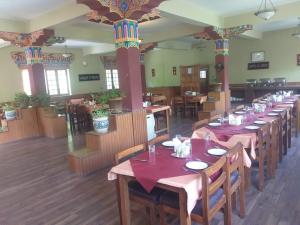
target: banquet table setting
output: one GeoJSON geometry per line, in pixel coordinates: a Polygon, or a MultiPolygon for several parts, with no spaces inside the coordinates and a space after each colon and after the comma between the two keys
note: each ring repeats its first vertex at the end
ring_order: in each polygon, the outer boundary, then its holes
{"type": "MultiPolygon", "coordinates": [[[[178,135],[172,139],[159,143],[154,146],[146,146],[144,151],[113,167],[108,174],[108,180],[118,180],[119,200],[122,224],[130,224],[130,191],[128,187],[129,182],[133,180],[137,181],[143,188],[146,193],[150,193],[156,187],[166,190],[176,192],[179,196],[180,224],[191,224],[191,214],[198,201],[202,196],[203,185],[201,181],[201,172],[213,165],[231,149],[239,143],[243,146],[243,157],[242,161],[245,168],[252,168],[252,163],[257,157],[258,147],[266,145],[265,140],[261,140],[264,134],[259,135],[263,127],[267,126],[269,130],[267,135],[273,140],[272,133],[275,134],[273,123],[278,120],[281,124],[280,131],[276,137],[279,141],[270,143],[270,149],[267,151],[275,151],[270,155],[282,154],[279,149],[283,146],[275,146],[277,142],[281,145],[287,144],[289,136],[288,128],[292,125],[292,120],[296,118],[292,112],[297,110],[298,96],[291,96],[284,98],[279,102],[270,102],[268,96],[263,96],[260,104],[266,104],[264,111],[255,111],[254,102],[251,107],[243,107],[245,108],[231,113],[237,118],[242,117],[241,124],[233,124],[228,115],[217,120],[211,121],[202,127],[195,130],[191,137],[182,137],[178,135]],[[282,139],[286,138],[286,142],[282,139]]],[[[217,179],[220,173],[215,173],[210,178],[211,183],[217,179]]],[[[276,159],[282,157],[277,155],[276,159]]],[[[274,164],[278,161],[272,161],[274,164]]],[[[238,173],[244,173],[242,170],[238,173]]]]}

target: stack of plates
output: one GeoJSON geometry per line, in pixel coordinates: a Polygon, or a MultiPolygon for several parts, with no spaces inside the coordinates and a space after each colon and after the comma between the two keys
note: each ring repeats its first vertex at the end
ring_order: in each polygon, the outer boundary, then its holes
{"type": "Polygon", "coordinates": [[[204,162],[198,161],[190,161],[188,162],[187,162],[185,166],[190,169],[195,170],[200,170],[204,169],[208,167],[208,164],[204,162]]]}
{"type": "Polygon", "coordinates": [[[278,116],[280,114],[276,113],[269,113],[266,115],[271,116],[278,116]]]}
{"type": "Polygon", "coordinates": [[[240,114],[245,114],[245,112],[243,111],[237,111],[233,113],[240,114]]]}
{"type": "Polygon", "coordinates": [[[253,122],[256,124],[263,125],[267,123],[267,122],[259,120],[253,122]]]}
{"type": "Polygon", "coordinates": [[[226,154],[227,151],[223,149],[219,148],[211,148],[213,149],[209,149],[207,152],[212,155],[218,156],[222,156],[222,155],[226,154]]]}
{"type": "Polygon", "coordinates": [[[244,128],[251,130],[255,130],[260,128],[260,127],[253,125],[249,125],[251,126],[247,126],[244,128]]]}
{"type": "Polygon", "coordinates": [[[208,123],[209,126],[216,127],[220,126],[223,124],[216,122],[211,122],[213,123],[208,123]]]}
{"type": "Polygon", "coordinates": [[[174,142],[172,141],[166,141],[162,143],[163,146],[168,147],[174,147],[174,142]]]}

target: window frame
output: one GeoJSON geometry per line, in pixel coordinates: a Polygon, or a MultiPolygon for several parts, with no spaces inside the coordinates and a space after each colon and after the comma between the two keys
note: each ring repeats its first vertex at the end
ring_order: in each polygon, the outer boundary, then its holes
{"type": "Polygon", "coordinates": [[[70,79],[69,74],[69,69],[58,69],[48,68],[44,70],[44,72],[46,87],[47,93],[51,96],[67,96],[71,95],[70,79]],[[68,93],[64,94],[61,94],[60,91],[60,89],[58,75],[58,71],[61,70],[65,71],[67,88],[68,93]],[[47,71],[54,71],[55,73],[55,79],[57,91],[57,94],[53,94],[51,95],[49,90],[48,77],[47,71]]]}
{"type": "Polygon", "coordinates": [[[119,72],[118,71],[116,68],[106,68],[105,71],[106,85],[106,89],[109,90],[119,90],[120,88],[119,72]],[[108,88],[109,84],[108,86],[107,71],[110,71],[110,76],[111,88],[108,88]],[[117,80],[118,88],[115,87],[115,82],[114,73],[112,72],[117,71],[117,80]]]}

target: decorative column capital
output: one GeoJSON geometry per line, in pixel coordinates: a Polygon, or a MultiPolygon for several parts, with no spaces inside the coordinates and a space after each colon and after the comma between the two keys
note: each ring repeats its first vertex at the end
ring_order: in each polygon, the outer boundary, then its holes
{"type": "Polygon", "coordinates": [[[25,47],[25,53],[27,65],[31,65],[36,64],[43,63],[43,61],[42,48],[38,46],[27,46],[29,47],[25,47]]]}
{"type": "Polygon", "coordinates": [[[215,47],[216,55],[229,55],[229,39],[219,39],[215,40],[215,47]]]}
{"type": "Polygon", "coordinates": [[[139,48],[139,43],[138,26],[138,22],[134,20],[124,19],[122,20],[116,21],[113,26],[114,28],[114,34],[115,44],[117,49],[122,48],[131,48],[129,47],[139,48]]]}

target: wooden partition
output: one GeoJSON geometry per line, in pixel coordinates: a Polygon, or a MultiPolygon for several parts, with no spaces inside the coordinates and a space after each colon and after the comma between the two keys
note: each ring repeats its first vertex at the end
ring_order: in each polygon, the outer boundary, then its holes
{"type": "Polygon", "coordinates": [[[179,96],[180,94],[180,87],[178,86],[175,86],[171,87],[159,87],[147,88],[147,92],[149,92],[156,95],[162,95],[166,96],[167,100],[167,104],[170,105],[171,105],[171,101],[174,96],[179,96]]]}
{"type": "Polygon", "coordinates": [[[68,157],[69,165],[70,169],[80,175],[86,175],[99,169],[104,168],[113,164],[114,160],[114,155],[118,152],[127,148],[147,142],[146,110],[142,110],[138,111],[114,115],[110,119],[110,128],[108,132],[104,134],[100,134],[93,131],[86,133],[86,148],[69,153],[68,157]]]}
{"type": "Polygon", "coordinates": [[[28,138],[36,137],[40,136],[38,123],[36,109],[34,108],[30,108],[26,109],[23,109],[19,110],[18,115],[19,113],[18,119],[7,121],[6,120],[2,121],[2,126],[4,123],[7,127],[7,131],[0,133],[0,144],[11,142],[28,138]]]}

